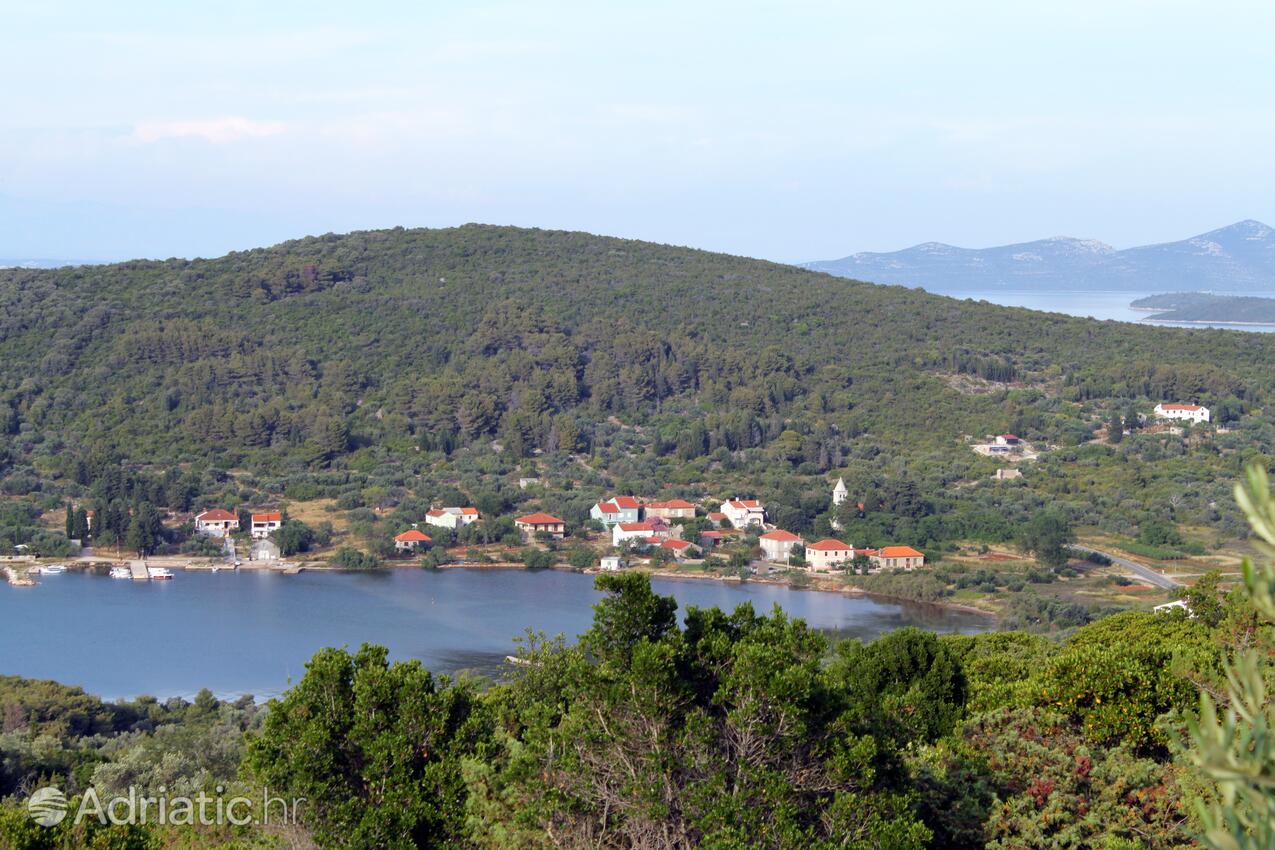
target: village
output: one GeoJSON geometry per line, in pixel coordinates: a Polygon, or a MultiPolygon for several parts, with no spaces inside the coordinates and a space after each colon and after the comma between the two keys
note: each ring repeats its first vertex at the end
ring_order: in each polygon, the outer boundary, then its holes
{"type": "MultiPolygon", "coordinates": [[[[768,521],[766,507],[760,500],[735,498],[698,504],[684,499],[643,500],[633,496],[617,496],[597,502],[590,509],[588,522],[568,532],[569,520],[541,511],[518,516],[512,521],[524,544],[549,546],[570,536],[596,550],[596,570],[614,571],[637,565],[667,562],[726,563],[726,557],[717,555],[725,544],[752,541],[747,568],[755,572],[794,569],[820,574],[853,569],[863,573],[879,570],[916,569],[925,566],[925,554],[910,546],[900,544],[867,549],[832,537],[809,541],[768,521]]],[[[217,507],[194,515],[194,529],[203,536],[226,540],[227,552],[234,551],[233,536],[246,529],[249,540],[247,558],[251,566],[270,566],[282,561],[281,548],[273,538],[286,522],[282,511],[249,512],[246,527],[239,515],[217,507]]],[[[395,556],[410,561],[438,545],[439,531],[454,532],[483,520],[478,508],[470,506],[446,506],[429,509],[419,521],[393,537],[395,556]]],[[[831,505],[835,509],[850,497],[844,481],[839,479],[831,492],[831,505]]]]}
{"type": "MultiPolygon", "coordinates": [[[[570,519],[540,509],[520,515],[485,516],[473,505],[434,506],[400,523],[380,554],[393,565],[442,567],[555,567],[609,572],[632,568],[667,569],[671,564],[704,574],[738,578],[786,575],[791,582],[806,576],[857,575],[915,570],[927,566],[927,554],[906,541],[868,547],[836,536],[800,535],[772,521],[765,504],[757,498],[644,499],[630,494],[601,499],[570,519]]],[[[168,517],[166,523],[186,523],[186,533],[207,541],[201,558],[143,553],[128,561],[117,543],[114,554],[87,545],[73,558],[78,567],[90,564],[115,579],[170,580],[174,569],[264,569],[292,573],[305,569],[363,569],[384,564],[382,558],[347,546],[333,554],[325,541],[314,548],[291,540],[300,524],[290,520],[287,506],[251,510],[210,507],[191,515],[168,517]]],[[[972,446],[977,453],[1010,464],[995,471],[998,481],[1023,477],[1014,464],[1035,459],[1042,450],[1007,432],[972,446]]],[[[3,567],[11,584],[27,586],[40,574],[55,574],[62,564],[43,564],[19,545],[3,567]]],[[[1211,410],[1199,404],[1159,403],[1151,415],[1165,426],[1210,423],[1211,410]]],[[[829,512],[832,535],[843,530],[837,520],[851,494],[840,477],[830,491],[829,512]]],[[[85,538],[96,539],[97,511],[83,510],[85,538]]],[[[538,477],[520,476],[516,484],[521,491],[542,486],[538,477]]]]}

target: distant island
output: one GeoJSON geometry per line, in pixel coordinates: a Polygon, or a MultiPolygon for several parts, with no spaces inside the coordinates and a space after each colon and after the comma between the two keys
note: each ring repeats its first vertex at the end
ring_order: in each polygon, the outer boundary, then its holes
{"type": "Polygon", "coordinates": [[[1180,292],[1154,295],[1134,300],[1129,304],[1132,309],[1151,312],[1148,321],[1171,322],[1227,323],[1253,325],[1275,325],[1275,298],[1213,294],[1205,292],[1180,292]]]}
{"type": "Polygon", "coordinates": [[[1062,237],[974,250],[931,241],[892,253],[863,252],[837,259],[803,264],[806,268],[844,277],[886,284],[899,284],[950,295],[1001,290],[1018,290],[1036,292],[1131,292],[1139,294],[1158,290],[1203,290],[1240,293],[1275,292],[1275,230],[1260,222],[1249,219],[1180,241],[1120,249],[1096,240],[1062,237]]]}

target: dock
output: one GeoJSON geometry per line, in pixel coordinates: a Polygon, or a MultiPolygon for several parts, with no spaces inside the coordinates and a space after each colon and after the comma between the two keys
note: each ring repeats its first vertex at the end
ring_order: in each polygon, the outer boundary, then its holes
{"type": "Polygon", "coordinates": [[[31,587],[37,584],[28,574],[25,570],[20,570],[10,566],[3,567],[7,582],[12,586],[19,587],[31,587]]]}
{"type": "Polygon", "coordinates": [[[149,581],[150,577],[146,562],[143,560],[134,560],[129,562],[133,581],[149,581]]]}

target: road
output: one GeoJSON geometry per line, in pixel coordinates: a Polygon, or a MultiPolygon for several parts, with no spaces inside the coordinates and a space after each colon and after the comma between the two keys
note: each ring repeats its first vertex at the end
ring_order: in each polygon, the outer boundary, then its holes
{"type": "Polygon", "coordinates": [[[1070,548],[1074,551],[1085,553],[1093,552],[1107,557],[1114,563],[1127,568],[1140,577],[1154,585],[1166,589],[1171,589],[1182,586],[1182,583],[1171,577],[1157,572],[1146,566],[1120,556],[1076,544],[1072,544],[1070,548]]]}

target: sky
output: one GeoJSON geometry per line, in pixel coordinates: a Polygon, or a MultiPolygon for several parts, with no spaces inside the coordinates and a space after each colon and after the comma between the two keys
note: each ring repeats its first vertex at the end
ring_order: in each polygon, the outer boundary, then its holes
{"type": "Polygon", "coordinates": [[[1261,2],[967,2],[694,2],[376,2],[74,2],[0,2],[0,258],[110,259],[212,256],[310,234],[395,226],[442,227],[475,222],[581,230],[795,262],[938,240],[974,248],[1064,234],[1122,246],[1178,239],[1246,218],[1275,222],[1275,3],[1261,2]]]}

